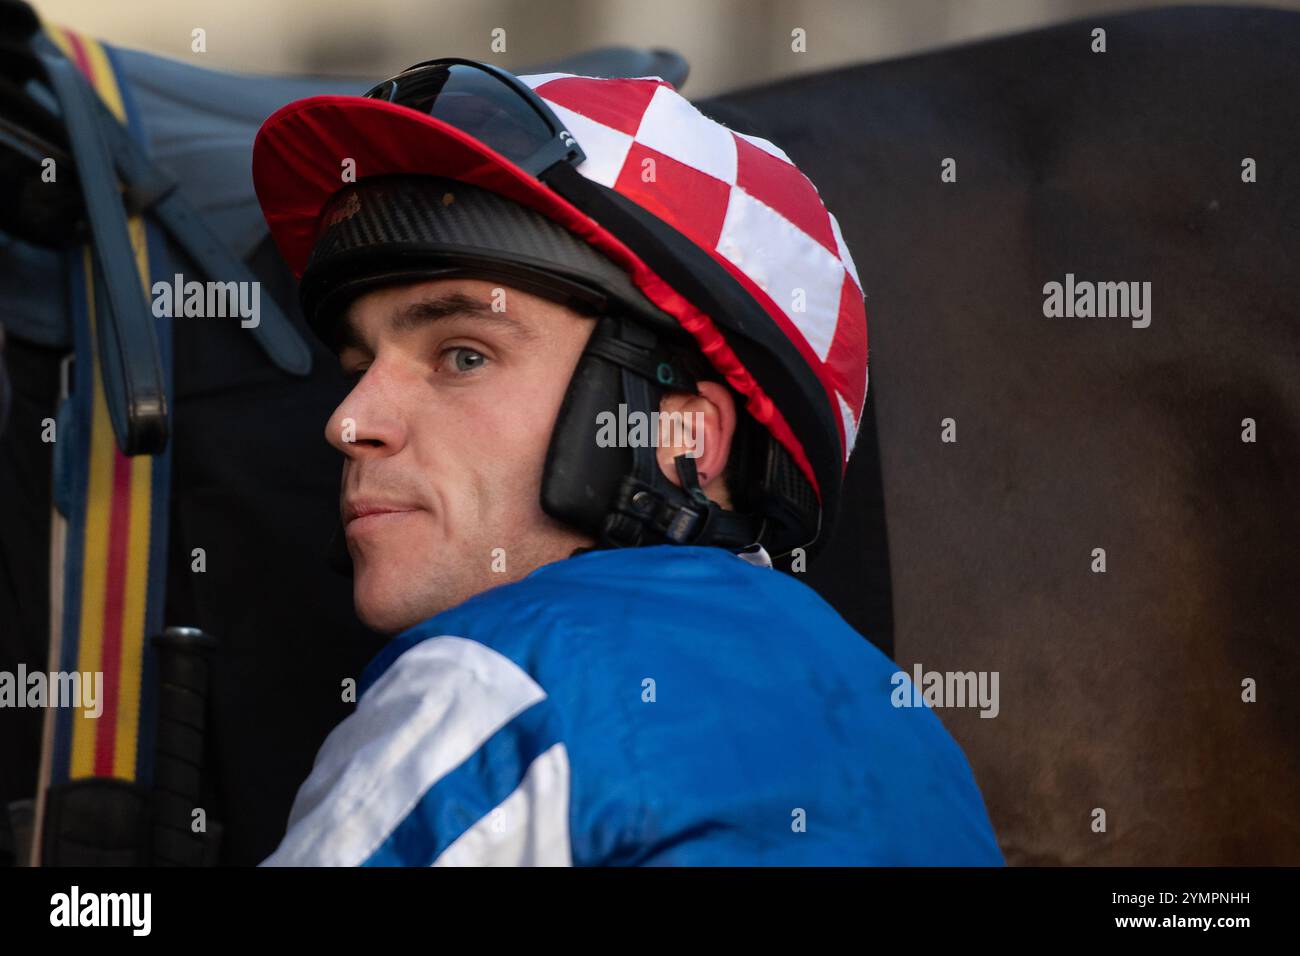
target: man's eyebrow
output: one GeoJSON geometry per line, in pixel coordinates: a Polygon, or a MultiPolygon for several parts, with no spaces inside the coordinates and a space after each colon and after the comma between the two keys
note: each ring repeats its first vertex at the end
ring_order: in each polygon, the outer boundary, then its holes
{"type": "MultiPolygon", "coordinates": [[[[449,317],[466,316],[492,325],[523,342],[531,342],[537,338],[537,332],[503,312],[495,310],[487,303],[464,293],[457,292],[427,298],[405,305],[389,317],[389,328],[396,332],[405,332],[449,317]]],[[[349,347],[364,351],[370,351],[355,328],[350,311],[340,322],[337,344],[338,353],[349,347]]]]}

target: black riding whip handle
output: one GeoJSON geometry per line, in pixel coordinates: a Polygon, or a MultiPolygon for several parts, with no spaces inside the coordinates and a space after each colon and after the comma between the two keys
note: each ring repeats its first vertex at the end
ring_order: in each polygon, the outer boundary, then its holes
{"type": "Polygon", "coordinates": [[[197,866],[210,863],[216,835],[202,806],[202,776],[209,690],[217,641],[200,629],[189,627],[170,627],[152,639],[158,668],[158,701],[153,782],[153,864],[160,866],[197,866]]]}

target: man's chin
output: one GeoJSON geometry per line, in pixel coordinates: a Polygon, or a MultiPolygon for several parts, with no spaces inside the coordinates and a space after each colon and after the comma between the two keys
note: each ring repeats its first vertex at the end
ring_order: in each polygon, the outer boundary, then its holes
{"type": "Polygon", "coordinates": [[[395,634],[417,624],[442,610],[427,594],[417,593],[423,589],[405,582],[389,568],[383,571],[367,570],[363,567],[354,571],[353,592],[354,605],[358,618],[370,629],[383,634],[395,634]]]}
{"type": "Polygon", "coordinates": [[[368,600],[354,592],[354,602],[358,618],[367,628],[380,634],[395,635],[432,616],[436,611],[429,613],[419,613],[406,608],[379,600],[368,600]]]}
{"type": "Polygon", "coordinates": [[[446,553],[422,547],[420,552],[429,556],[427,560],[412,562],[410,552],[400,552],[388,547],[354,552],[353,596],[357,615],[368,628],[383,634],[396,634],[453,607],[486,590],[516,581],[539,566],[567,558],[575,548],[594,544],[591,540],[575,532],[551,536],[532,548],[517,547],[512,550],[512,559],[508,566],[496,567],[487,557],[477,571],[465,562],[438,563],[438,555],[446,553]]]}
{"type": "Polygon", "coordinates": [[[464,562],[448,562],[445,552],[414,546],[403,554],[387,548],[381,553],[359,554],[354,563],[353,586],[354,605],[358,616],[367,627],[380,633],[394,634],[414,626],[462,603],[493,584],[500,583],[499,576],[491,575],[495,580],[483,580],[485,572],[477,574],[464,562]]]}

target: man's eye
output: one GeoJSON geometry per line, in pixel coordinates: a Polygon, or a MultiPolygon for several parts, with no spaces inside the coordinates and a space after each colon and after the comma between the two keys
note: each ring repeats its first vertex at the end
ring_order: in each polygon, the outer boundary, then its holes
{"type": "Polygon", "coordinates": [[[483,354],[471,348],[465,347],[452,347],[443,351],[443,356],[454,352],[453,367],[455,371],[465,373],[473,371],[483,366],[487,359],[483,354]]]}
{"type": "Polygon", "coordinates": [[[344,371],[344,376],[345,380],[349,385],[354,386],[361,380],[367,370],[367,368],[358,368],[344,371]]]}

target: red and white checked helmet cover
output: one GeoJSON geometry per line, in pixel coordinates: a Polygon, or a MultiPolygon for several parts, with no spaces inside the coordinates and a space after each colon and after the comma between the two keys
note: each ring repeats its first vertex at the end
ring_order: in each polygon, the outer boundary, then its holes
{"type": "Polygon", "coordinates": [[[861,281],[836,219],[824,205],[814,184],[798,169],[783,150],[766,139],[731,130],[703,114],[661,78],[601,79],[554,73],[520,76],[554,111],[586,152],[587,160],[577,168],[583,177],[615,190],[659,217],[706,251],[740,282],[798,349],[822,385],[839,425],[844,467],[852,452],[866,397],[868,378],[866,315],[861,281]]]}

